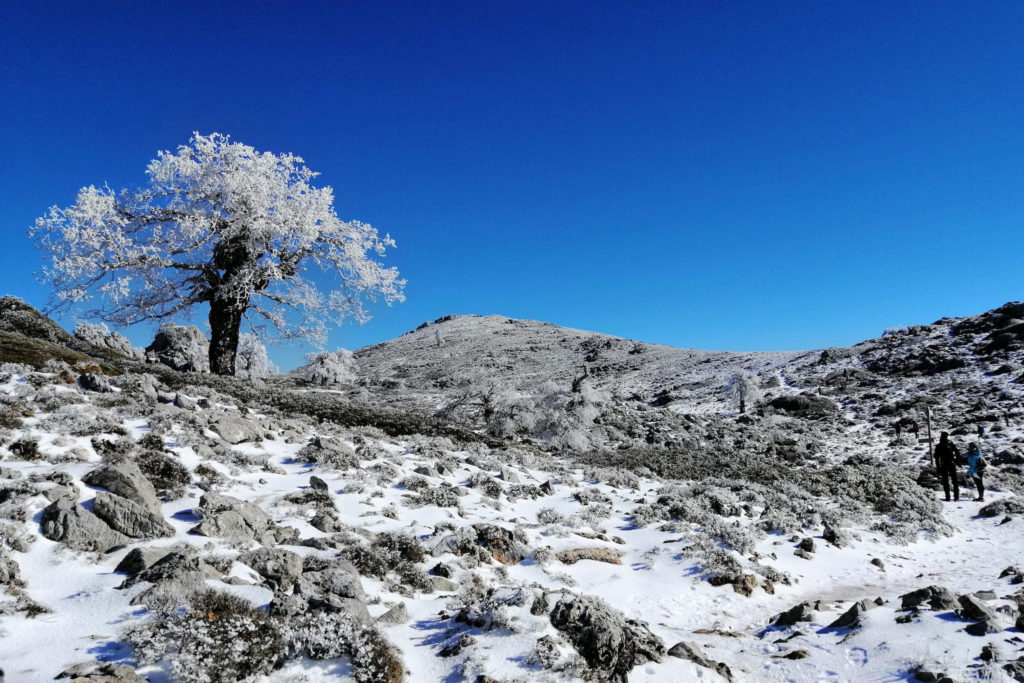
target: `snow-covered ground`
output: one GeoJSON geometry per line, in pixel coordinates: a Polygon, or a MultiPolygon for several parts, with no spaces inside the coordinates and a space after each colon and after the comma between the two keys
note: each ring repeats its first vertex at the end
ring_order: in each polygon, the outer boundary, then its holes
{"type": "MultiPolygon", "coordinates": [[[[243,467],[178,444],[176,432],[164,434],[168,449],[193,473],[201,464],[224,475],[217,491],[260,505],[276,523],[297,529],[303,539],[329,536],[308,523],[313,511],[286,498],[309,487],[311,474],[325,479],[339,518],[349,529],[414,534],[428,551],[423,570],[442,562],[452,567],[451,584],[431,593],[402,588],[391,581],[362,577],[370,612],[375,618],[401,602],[409,612],[405,623],[381,625],[387,639],[398,647],[410,680],[564,680],[574,669],[543,668],[534,655],[538,638],[559,635],[546,613],[532,614],[532,596],[565,592],[598,597],[629,618],[642,620],[668,647],[681,640],[700,645],[711,661],[726,662],[736,681],[879,681],[907,679],[916,667],[945,672],[955,680],[1010,680],[998,665],[978,661],[982,645],[992,642],[1004,661],[1020,655],[1021,635],[1013,629],[1010,578],[997,578],[1006,566],[1021,563],[1022,520],[976,517],[980,504],[967,500],[945,505],[944,516],[957,530],[952,536],[930,535],[908,545],[896,544],[865,526],[849,528],[861,538],[842,549],[816,537],[812,560],[796,556],[790,535],[766,533],[749,555],[793,578],[790,586],[776,581],[768,594],[762,581],[748,598],[728,586],[711,586],[699,560],[686,551],[693,525],[634,525],[630,516],[638,501],[655,499],[666,483],[648,476],[628,478],[616,485],[590,478],[590,473],[542,455],[445,448],[420,438],[409,441],[349,433],[349,444],[378,455],[350,471],[314,466],[296,455],[318,428],[284,439],[285,429],[253,413],[276,438],[230,446],[231,451],[259,466],[243,467]],[[908,623],[897,623],[901,594],[933,584],[946,587],[955,595],[993,589],[992,608],[1006,606],[999,633],[984,637],[970,636],[954,613],[923,611],[908,623]],[[522,531],[529,553],[520,563],[481,562],[434,549],[446,524],[459,528],[483,522],[522,531]],[[457,486],[458,504],[450,507],[416,504],[406,477],[425,479],[429,489],[457,486]],[[452,617],[487,590],[527,599],[491,600],[485,625],[461,624],[452,617]],[[813,621],[786,628],[768,627],[771,617],[803,601],[819,602],[813,621]],[[877,598],[883,603],[863,615],[860,629],[827,628],[856,601],[877,598]],[[619,563],[585,560],[568,565],[554,557],[559,551],[599,548],[620,556],[619,563]],[[508,497],[509,486],[538,486],[552,481],[550,495],[508,497]],[[438,653],[467,633],[475,640],[452,657],[438,653]],[[499,485],[497,498],[470,482],[480,474],[499,485]],[[377,466],[395,468],[385,485],[367,475],[377,466]],[[801,660],[784,656],[802,650],[801,660]]],[[[3,610],[0,660],[9,681],[49,680],[73,664],[94,659],[135,663],[120,636],[127,627],[153,617],[146,609],[129,603],[147,584],[117,590],[125,576],[113,571],[131,548],[191,545],[203,555],[236,555],[246,545],[190,534],[201,489],[193,484],[183,497],[163,502],[162,515],[174,526],[175,536],[138,543],[106,554],[75,551],[39,535],[39,524],[53,472],[67,472],[81,492],[78,501],[88,510],[96,491],[80,478],[102,462],[89,439],[41,429],[49,413],[37,411],[8,439],[38,438],[42,459],[24,460],[4,448],[3,483],[33,482],[40,492],[26,497],[24,521],[5,520],[9,534],[31,539],[25,552],[13,552],[29,597],[51,610],[40,614],[3,610]]],[[[633,668],[630,681],[717,680],[718,673],[687,660],[669,656],[633,668]]],[[[236,561],[222,579],[206,583],[266,607],[275,594],[256,572],[236,561]]],[[[264,680],[317,680],[347,677],[352,671],[345,660],[315,662],[302,658],[289,661],[264,680]]],[[[74,406],[92,419],[101,412],[115,417],[134,440],[149,432],[148,422],[95,405],[103,398],[70,386],[57,390],[87,399],[74,406]]],[[[155,410],[182,429],[204,414],[235,413],[232,407],[181,409],[168,405],[155,410]]],[[[30,402],[37,392],[15,373],[0,388],[4,396],[30,402]]],[[[152,681],[170,680],[166,666],[139,668],[152,681]]],[[[307,546],[281,545],[298,555],[326,554],[307,546]]],[[[572,646],[559,638],[559,657],[572,657],[572,646]]],[[[732,520],[749,525],[759,511],[732,520]]],[[[217,433],[207,430],[202,437],[217,443],[217,433]]],[[[990,502],[1008,494],[991,491],[990,502]]]]}

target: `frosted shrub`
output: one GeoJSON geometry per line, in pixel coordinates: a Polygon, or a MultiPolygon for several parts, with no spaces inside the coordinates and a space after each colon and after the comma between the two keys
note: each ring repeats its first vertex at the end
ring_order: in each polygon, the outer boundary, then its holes
{"type": "Polygon", "coordinates": [[[433,505],[439,507],[458,507],[459,499],[452,486],[443,482],[442,484],[436,487],[429,487],[421,491],[414,501],[417,505],[433,505]]]}
{"type": "Polygon", "coordinates": [[[212,590],[205,590],[191,596],[189,609],[163,615],[128,630],[124,638],[132,647],[140,664],[147,665],[167,661],[176,679],[190,683],[228,683],[271,672],[283,656],[283,643],[278,624],[265,613],[239,598],[212,590]]]}
{"type": "Polygon", "coordinates": [[[539,510],[537,514],[537,520],[539,524],[547,525],[548,524],[560,524],[564,522],[565,516],[550,507],[544,507],[539,510]]]}
{"type": "Polygon", "coordinates": [[[348,656],[352,662],[354,679],[358,683],[397,683],[403,680],[404,672],[397,650],[387,642],[376,628],[356,622],[350,615],[343,613],[311,612],[291,619],[285,628],[284,638],[289,657],[308,657],[312,659],[331,659],[348,656]]]}

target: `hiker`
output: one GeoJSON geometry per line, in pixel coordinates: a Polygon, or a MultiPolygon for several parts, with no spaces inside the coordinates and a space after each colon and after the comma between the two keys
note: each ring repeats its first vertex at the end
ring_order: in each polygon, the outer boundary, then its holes
{"type": "Polygon", "coordinates": [[[901,439],[902,425],[902,424],[899,420],[895,425],[895,430],[897,439],[901,439]]]}
{"type": "Polygon", "coordinates": [[[920,430],[919,424],[915,423],[914,423],[912,428],[914,433],[915,439],[918,438],[919,432],[919,428],[920,430]]]}
{"type": "Polygon", "coordinates": [[[979,439],[983,439],[985,435],[985,426],[979,423],[977,427],[977,432],[979,439]]]}
{"type": "Polygon", "coordinates": [[[949,439],[949,433],[944,431],[940,435],[940,439],[935,448],[934,455],[936,464],[943,486],[946,501],[950,501],[950,478],[952,482],[954,501],[959,501],[958,465],[960,454],[958,449],[949,439]]]}
{"type": "Polygon", "coordinates": [[[977,444],[972,442],[969,446],[967,455],[968,469],[967,476],[973,479],[978,492],[977,502],[984,502],[984,489],[983,476],[988,464],[981,452],[977,444]]]}

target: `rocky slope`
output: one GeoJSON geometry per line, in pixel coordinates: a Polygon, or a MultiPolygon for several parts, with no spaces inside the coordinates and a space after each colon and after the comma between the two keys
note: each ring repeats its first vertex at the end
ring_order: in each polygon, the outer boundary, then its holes
{"type": "Polygon", "coordinates": [[[502,318],[443,319],[390,343],[358,351],[355,383],[321,388],[291,376],[248,382],[148,365],[95,335],[76,341],[26,307],[5,301],[0,314],[0,656],[7,680],[182,681],[272,680],[690,681],[1024,680],[1021,542],[1021,304],[1011,304],[984,315],[895,331],[851,348],[791,354],[735,354],[683,351],[502,318]],[[962,442],[975,434],[993,460],[986,503],[941,503],[923,445],[894,423],[921,419],[925,407],[962,442]],[[721,392],[727,378],[742,368],[757,373],[760,395],[741,416],[721,392]]]}

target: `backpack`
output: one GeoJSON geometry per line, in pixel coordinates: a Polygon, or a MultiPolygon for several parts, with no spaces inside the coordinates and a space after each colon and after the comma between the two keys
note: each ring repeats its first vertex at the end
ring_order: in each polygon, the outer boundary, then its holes
{"type": "Polygon", "coordinates": [[[979,454],[978,459],[975,470],[978,474],[982,474],[987,469],[988,463],[984,456],[979,454]]]}

